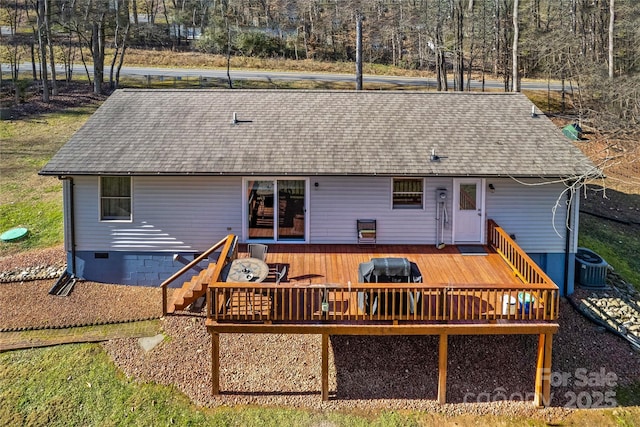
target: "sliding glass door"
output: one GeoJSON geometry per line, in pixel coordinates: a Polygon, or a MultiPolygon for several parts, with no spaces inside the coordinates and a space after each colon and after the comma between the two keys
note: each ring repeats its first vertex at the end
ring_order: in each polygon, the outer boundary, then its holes
{"type": "Polygon", "coordinates": [[[246,181],[247,207],[247,240],[300,241],[305,241],[306,233],[306,193],[307,181],[302,179],[260,179],[246,181]]]}
{"type": "Polygon", "coordinates": [[[248,181],[248,239],[261,239],[270,240],[274,239],[274,181],[267,181],[258,180],[256,181],[248,181]]]}

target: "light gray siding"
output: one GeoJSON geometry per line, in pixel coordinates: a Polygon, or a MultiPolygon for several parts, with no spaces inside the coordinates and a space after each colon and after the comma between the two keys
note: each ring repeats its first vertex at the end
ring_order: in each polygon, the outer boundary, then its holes
{"type": "Polygon", "coordinates": [[[103,251],[203,251],[229,233],[241,233],[241,177],[133,177],[133,193],[132,200],[133,222],[99,221],[99,210],[98,177],[84,177],[75,177],[76,233],[76,250],[103,251]]]}
{"type": "MultiPolygon", "coordinates": [[[[356,243],[356,219],[377,219],[377,242],[381,244],[428,244],[436,242],[435,217],[436,213],[435,194],[436,188],[446,188],[451,192],[452,180],[448,178],[426,178],[425,191],[425,209],[416,209],[396,210],[392,209],[392,178],[386,177],[315,177],[311,179],[310,210],[310,243],[356,243]],[[313,185],[317,182],[318,186],[313,185]]],[[[445,238],[448,243],[451,239],[451,228],[449,224],[445,230],[445,238]]],[[[451,209],[449,199],[447,209],[451,209]]]]}
{"type": "MultiPolygon", "coordinates": [[[[98,177],[74,177],[76,247],[77,251],[159,251],[174,252],[203,251],[229,233],[242,234],[242,177],[133,177],[133,222],[99,221],[98,177]]],[[[378,227],[377,242],[381,244],[436,244],[436,189],[445,187],[450,195],[446,203],[449,220],[444,229],[444,243],[451,243],[453,179],[449,178],[426,178],[424,209],[393,210],[391,200],[392,179],[388,177],[311,177],[309,199],[309,243],[356,243],[356,220],[360,218],[376,219],[378,227]]],[[[508,232],[516,235],[518,244],[530,253],[563,253],[565,248],[565,236],[566,197],[560,193],[565,189],[564,184],[525,185],[508,178],[486,180],[495,185],[495,192],[486,191],[486,213],[508,232]],[[559,235],[553,230],[554,223],[559,235]]]]}
{"type": "Polygon", "coordinates": [[[527,180],[527,185],[511,179],[487,179],[487,185],[491,183],[495,186],[495,192],[487,191],[486,196],[486,209],[487,217],[492,219],[508,233],[516,235],[516,241],[526,252],[535,253],[563,253],[565,249],[567,198],[563,191],[567,188],[561,183],[548,183],[540,185],[540,181],[527,180]]]}

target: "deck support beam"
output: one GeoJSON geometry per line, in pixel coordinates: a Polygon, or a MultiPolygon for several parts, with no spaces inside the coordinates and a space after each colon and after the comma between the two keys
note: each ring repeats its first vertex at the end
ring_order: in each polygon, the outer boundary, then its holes
{"type": "Polygon", "coordinates": [[[212,351],[212,395],[218,395],[220,390],[219,383],[219,356],[220,344],[219,340],[221,334],[211,331],[212,351]]]}
{"type": "Polygon", "coordinates": [[[438,403],[442,404],[446,403],[446,387],[447,377],[448,355],[448,334],[440,334],[439,337],[439,363],[438,396],[437,394],[438,403]]]}
{"type": "Polygon", "coordinates": [[[310,334],[321,334],[321,396],[323,401],[329,400],[329,340],[331,335],[439,335],[438,365],[439,369],[437,401],[442,404],[446,403],[446,391],[448,360],[448,335],[539,335],[535,383],[534,404],[539,407],[550,405],[550,378],[551,370],[552,338],[559,328],[559,324],[538,322],[526,323],[465,324],[400,324],[395,326],[387,324],[356,325],[342,324],[305,324],[300,325],[265,323],[220,323],[207,318],[206,325],[212,340],[212,394],[216,395],[220,393],[219,384],[220,369],[219,365],[220,333],[243,333],[310,334]]]}
{"type": "Polygon", "coordinates": [[[329,384],[328,377],[329,363],[328,356],[329,338],[329,334],[322,334],[322,374],[321,372],[322,389],[321,393],[323,401],[329,401],[329,384]]]}
{"type": "Polygon", "coordinates": [[[534,394],[534,405],[538,407],[542,407],[550,405],[550,386],[552,347],[553,334],[547,334],[540,334],[538,342],[537,365],[534,394]]]}

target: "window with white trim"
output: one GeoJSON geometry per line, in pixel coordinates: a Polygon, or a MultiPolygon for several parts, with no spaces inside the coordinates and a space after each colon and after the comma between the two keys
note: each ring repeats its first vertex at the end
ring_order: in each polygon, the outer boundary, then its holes
{"type": "Polygon", "coordinates": [[[424,180],[421,178],[393,178],[392,205],[393,209],[423,209],[424,180]]]}
{"type": "Polygon", "coordinates": [[[105,176],[100,178],[100,220],[132,220],[131,199],[131,177],[127,176],[105,176]]]}

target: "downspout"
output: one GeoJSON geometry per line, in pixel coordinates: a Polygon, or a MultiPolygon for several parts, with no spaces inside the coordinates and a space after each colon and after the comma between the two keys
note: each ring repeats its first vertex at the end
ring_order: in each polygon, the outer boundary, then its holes
{"type": "Polygon", "coordinates": [[[75,231],[74,208],[74,182],[72,177],[66,176],[58,176],[58,179],[62,181],[63,180],[69,181],[70,185],[69,194],[69,232],[71,252],[71,272],[74,277],[76,276],[76,250],[75,231]]]}
{"type": "Polygon", "coordinates": [[[572,205],[572,192],[567,190],[567,231],[565,237],[565,267],[564,272],[563,291],[563,295],[567,297],[569,282],[570,256],[571,242],[573,224],[572,223],[573,212],[572,205]]]}

